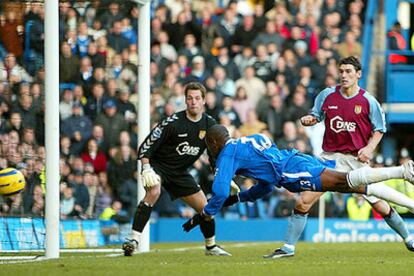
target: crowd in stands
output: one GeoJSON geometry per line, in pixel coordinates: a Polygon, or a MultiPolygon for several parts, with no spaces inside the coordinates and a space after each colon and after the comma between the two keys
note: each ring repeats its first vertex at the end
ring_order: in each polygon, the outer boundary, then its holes
{"type": "MultiPolygon", "coordinates": [[[[206,112],[228,128],[233,138],[263,132],[272,137],[282,149],[295,147],[306,153],[319,153],[323,130],[308,132],[296,121],[308,112],[318,91],[338,83],[337,64],[340,58],[351,55],[360,56],[364,1],[328,0],[254,1],[152,0],[151,21],[151,121],[153,125],[165,117],[185,108],[184,85],[190,81],[199,81],[207,87],[206,112]]],[[[91,1],[61,1],[59,10],[60,76],[60,129],[61,218],[109,218],[115,216],[124,220],[130,218],[137,203],[137,155],[137,67],[138,63],[137,44],[140,39],[137,30],[138,9],[134,1],[95,0],[91,1]]],[[[0,168],[16,167],[26,175],[27,185],[24,192],[10,199],[3,199],[1,214],[43,216],[45,203],[44,64],[44,4],[29,2],[0,3],[0,168]]],[[[223,211],[222,217],[281,217],[290,215],[296,195],[283,190],[276,190],[273,194],[255,203],[239,204],[223,211]]],[[[173,201],[164,192],[154,209],[159,216],[193,216],[192,211],[179,201],[173,201]]],[[[332,194],[324,199],[328,201],[328,216],[347,217],[348,197],[358,203],[353,197],[337,194],[332,194]]],[[[208,194],[212,179],[207,158],[203,156],[190,171],[208,194]]],[[[247,189],[255,183],[249,179],[239,179],[238,183],[242,189],[247,189]]]]}

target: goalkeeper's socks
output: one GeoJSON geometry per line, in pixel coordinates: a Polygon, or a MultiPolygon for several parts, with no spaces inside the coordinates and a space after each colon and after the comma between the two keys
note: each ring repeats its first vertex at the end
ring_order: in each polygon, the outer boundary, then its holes
{"type": "Polygon", "coordinates": [[[216,236],[213,236],[209,238],[205,238],[205,244],[207,249],[210,249],[216,246],[215,237],[216,236]]]}

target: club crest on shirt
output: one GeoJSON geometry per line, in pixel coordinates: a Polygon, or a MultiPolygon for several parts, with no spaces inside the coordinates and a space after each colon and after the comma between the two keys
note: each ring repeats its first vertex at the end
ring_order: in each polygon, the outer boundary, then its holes
{"type": "Polygon", "coordinates": [[[362,106],[360,105],[355,105],[354,110],[355,114],[360,114],[362,111],[362,106]]]}
{"type": "Polygon", "coordinates": [[[205,135],[206,135],[206,131],[204,130],[200,130],[199,133],[199,137],[200,139],[204,139],[205,135]]]}

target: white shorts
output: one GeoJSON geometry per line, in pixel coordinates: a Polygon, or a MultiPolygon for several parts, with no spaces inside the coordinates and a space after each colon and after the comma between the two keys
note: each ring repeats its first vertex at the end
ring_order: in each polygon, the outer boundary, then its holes
{"type": "MultiPolygon", "coordinates": [[[[357,157],[350,154],[346,154],[334,152],[322,152],[320,156],[321,160],[334,160],[336,161],[336,165],[335,169],[338,171],[343,172],[349,172],[352,170],[366,166],[369,166],[369,164],[361,162],[357,159],[357,157]]],[[[369,203],[373,204],[381,200],[374,196],[369,196],[363,195],[363,196],[369,203]]]]}

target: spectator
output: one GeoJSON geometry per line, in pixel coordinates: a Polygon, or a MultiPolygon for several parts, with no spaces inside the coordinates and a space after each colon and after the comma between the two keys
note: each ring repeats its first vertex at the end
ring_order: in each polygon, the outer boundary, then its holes
{"type": "Polygon", "coordinates": [[[254,17],[251,15],[247,15],[243,17],[243,20],[242,25],[237,27],[233,36],[231,50],[233,54],[236,54],[242,51],[243,47],[246,47],[251,45],[252,41],[254,41],[257,35],[257,31],[255,27],[254,17]]]}
{"type": "Polygon", "coordinates": [[[292,149],[296,146],[296,142],[299,138],[297,132],[296,126],[294,122],[290,121],[286,121],[283,125],[283,135],[277,142],[278,148],[283,149],[292,149]]]}
{"type": "MultiPolygon", "coordinates": [[[[388,41],[388,48],[391,50],[406,50],[407,47],[407,43],[404,37],[402,36],[401,31],[402,30],[401,25],[399,22],[395,22],[388,34],[387,33],[388,41]]],[[[398,63],[406,63],[408,59],[407,58],[406,56],[391,53],[389,57],[389,62],[393,64],[398,63]]]]}
{"type": "Polygon", "coordinates": [[[239,130],[242,136],[247,136],[255,134],[260,133],[264,130],[267,129],[267,125],[257,119],[257,115],[254,109],[251,109],[247,111],[246,121],[240,126],[239,130]]]}
{"type": "Polygon", "coordinates": [[[95,70],[98,68],[104,68],[106,65],[106,61],[104,56],[98,53],[98,46],[96,42],[92,41],[88,44],[87,49],[87,55],[91,60],[92,65],[95,70]]]}
{"type": "Polygon", "coordinates": [[[126,17],[123,17],[121,23],[122,21],[122,33],[121,31],[122,36],[128,40],[130,46],[137,43],[137,37],[136,32],[131,25],[131,23],[130,18],[126,17]]]}
{"type": "Polygon", "coordinates": [[[110,46],[119,54],[125,49],[129,49],[129,41],[122,34],[122,22],[120,21],[114,21],[113,24],[112,28],[108,36],[108,41],[110,46]]]}
{"type": "Polygon", "coordinates": [[[106,170],[107,166],[107,159],[105,154],[98,149],[97,141],[93,138],[91,138],[87,141],[86,145],[86,149],[81,155],[81,157],[84,163],[90,163],[93,165],[94,171],[97,174],[101,172],[106,170]]]}
{"type": "Polygon", "coordinates": [[[65,184],[63,188],[60,189],[63,190],[62,194],[62,198],[60,202],[60,218],[63,219],[67,219],[75,215],[76,211],[75,210],[75,198],[73,195],[73,189],[65,184]]]}
{"type": "Polygon", "coordinates": [[[151,62],[153,62],[158,65],[158,70],[160,73],[161,78],[163,79],[165,75],[165,70],[170,63],[170,61],[162,56],[161,53],[161,47],[160,42],[156,41],[154,41],[151,45],[151,62]]]}
{"type": "Polygon", "coordinates": [[[92,83],[93,79],[92,77],[93,75],[93,69],[92,65],[91,60],[87,55],[80,60],[79,77],[78,82],[82,87],[85,93],[85,96],[88,97],[90,96],[92,83]]]}
{"type": "Polygon", "coordinates": [[[125,212],[122,208],[122,203],[119,201],[114,201],[110,207],[106,207],[103,211],[99,216],[100,221],[101,220],[112,220],[116,222],[121,224],[123,223],[127,223],[131,220],[127,212],[125,212]]]}
{"type": "Polygon", "coordinates": [[[239,74],[241,75],[245,72],[245,68],[254,64],[255,60],[255,58],[253,54],[253,49],[250,47],[244,47],[241,53],[237,54],[234,59],[234,62],[237,66],[239,70],[239,74]]]}
{"type": "Polygon", "coordinates": [[[303,85],[299,84],[295,87],[295,91],[292,97],[292,101],[291,102],[285,111],[286,119],[294,122],[298,120],[303,116],[307,115],[311,107],[309,103],[309,102],[306,101],[306,89],[303,85]]]}
{"type": "Polygon", "coordinates": [[[106,63],[106,65],[110,65],[112,61],[112,59],[115,54],[116,53],[114,49],[111,48],[108,44],[108,39],[105,37],[107,36],[101,36],[97,41],[98,50],[98,54],[102,55],[105,59],[106,63]]]}
{"type": "Polygon", "coordinates": [[[104,130],[104,139],[108,146],[108,147],[112,147],[116,145],[120,132],[128,129],[128,125],[124,118],[121,114],[117,113],[117,109],[116,104],[113,100],[110,99],[105,102],[103,106],[104,110],[104,113],[99,114],[95,120],[95,124],[101,124],[104,130]]]}
{"type": "Polygon", "coordinates": [[[163,31],[161,31],[158,36],[158,40],[160,44],[161,56],[162,56],[171,62],[176,61],[177,57],[177,52],[175,48],[170,44],[169,43],[169,36],[167,32],[163,31]]]}
{"type": "Polygon", "coordinates": [[[87,55],[88,53],[88,47],[91,42],[91,39],[88,34],[88,27],[86,22],[80,22],[78,26],[77,38],[76,43],[78,51],[78,53],[80,57],[81,58],[87,55]]]}
{"type": "Polygon", "coordinates": [[[113,25],[113,23],[117,21],[120,22],[124,16],[121,11],[118,2],[112,1],[109,5],[108,9],[105,9],[104,11],[99,18],[99,21],[102,22],[102,27],[105,29],[110,29],[113,25]]]}
{"type": "Polygon", "coordinates": [[[20,25],[16,17],[16,13],[14,11],[10,10],[6,13],[6,17],[0,16],[0,39],[6,51],[13,54],[16,58],[21,58],[23,54],[23,44],[24,26],[20,25]]]}
{"type": "Polygon", "coordinates": [[[136,172],[137,168],[136,163],[136,157],[135,153],[130,146],[124,145],[116,149],[115,155],[113,157],[109,162],[107,171],[108,173],[108,178],[116,197],[122,202],[122,203],[130,216],[135,209],[137,200],[136,193],[137,193],[136,186],[136,172]]]}
{"type": "Polygon", "coordinates": [[[259,121],[260,120],[266,123],[268,127],[271,134],[275,140],[281,138],[281,137],[283,133],[282,131],[283,125],[286,120],[285,107],[282,100],[281,99],[280,95],[276,94],[271,97],[269,106],[266,113],[263,113],[264,117],[259,117],[259,121]]]}
{"type": "Polygon", "coordinates": [[[61,135],[60,138],[60,154],[61,158],[63,158],[67,161],[74,153],[72,149],[71,148],[71,140],[69,136],[65,135],[61,135]]]}
{"type": "Polygon", "coordinates": [[[369,219],[371,215],[371,211],[372,207],[371,206],[362,196],[362,195],[353,194],[353,196],[348,198],[346,205],[346,208],[348,213],[348,217],[350,220],[354,220],[365,221],[369,219]]]}
{"type": "Polygon", "coordinates": [[[98,218],[105,208],[110,207],[111,204],[113,199],[112,190],[110,185],[108,182],[108,177],[106,171],[101,171],[103,172],[98,173],[98,181],[99,185],[98,186],[95,204],[96,215],[98,218]]]}
{"type": "Polygon", "coordinates": [[[267,51],[267,49],[265,45],[261,44],[257,46],[256,51],[256,57],[253,66],[255,70],[256,76],[265,82],[269,80],[270,80],[272,71],[271,70],[271,65],[267,51]]]}
{"type": "Polygon", "coordinates": [[[194,56],[200,55],[202,54],[201,50],[196,44],[196,39],[194,35],[195,34],[189,33],[185,35],[184,40],[184,46],[180,48],[178,53],[179,55],[183,55],[187,57],[188,61],[191,61],[194,56]]]}
{"type": "Polygon", "coordinates": [[[228,117],[230,120],[232,125],[236,126],[238,128],[241,124],[240,119],[237,113],[233,107],[233,99],[229,96],[224,96],[222,100],[222,109],[219,114],[219,118],[224,115],[228,117]]]}
{"type": "Polygon", "coordinates": [[[93,170],[93,166],[89,172],[86,168],[90,167],[91,163],[86,163],[85,168],[85,173],[83,179],[84,183],[88,190],[89,196],[89,204],[85,212],[86,218],[95,218],[95,202],[98,190],[98,181],[97,177],[94,173],[93,170]]]}
{"type": "Polygon", "coordinates": [[[68,118],[72,115],[72,110],[73,96],[73,92],[69,89],[64,89],[63,93],[62,94],[61,100],[59,104],[59,108],[60,120],[62,120],[62,121],[68,118]]]}
{"type": "Polygon", "coordinates": [[[253,48],[257,48],[258,45],[262,44],[267,46],[267,45],[271,43],[275,43],[276,44],[278,49],[282,49],[282,45],[284,42],[284,38],[278,33],[276,33],[276,29],[275,24],[274,22],[270,20],[266,22],[265,32],[263,32],[259,33],[256,37],[251,43],[253,48]]]}
{"type": "Polygon", "coordinates": [[[74,174],[74,181],[73,186],[75,198],[75,204],[74,208],[75,212],[75,216],[81,219],[85,219],[86,217],[86,212],[89,206],[90,199],[89,198],[89,192],[87,187],[84,183],[84,176],[83,172],[79,171],[75,171],[74,174]]]}
{"type": "Polygon", "coordinates": [[[216,89],[217,93],[224,94],[222,95],[233,97],[235,94],[235,85],[233,81],[229,78],[227,78],[225,69],[223,67],[217,66],[214,69],[213,76],[216,80],[216,89]]]}
{"type": "Polygon", "coordinates": [[[33,80],[31,76],[26,72],[26,70],[19,65],[17,63],[15,55],[10,53],[6,56],[4,65],[6,70],[2,70],[0,77],[0,81],[6,82],[7,81],[9,85],[13,88],[13,86],[22,82],[32,82],[33,80]]]}
{"type": "Polygon", "coordinates": [[[248,110],[256,108],[255,107],[255,106],[251,100],[248,97],[246,90],[243,86],[239,86],[236,91],[236,94],[233,103],[233,107],[236,111],[240,119],[241,123],[242,123],[246,122],[247,112],[248,110]]]}
{"type": "Polygon", "coordinates": [[[12,107],[12,112],[15,112],[20,113],[22,119],[23,119],[22,123],[23,127],[29,127],[36,128],[36,113],[33,107],[33,98],[29,95],[25,94],[20,96],[18,103],[14,103],[16,104],[12,107]]]}
{"type": "Polygon", "coordinates": [[[265,95],[266,91],[266,87],[265,84],[261,78],[255,76],[255,69],[253,66],[249,66],[245,68],[244,72],[244,76],[236,81],[236,87],[241,87],[241,86],[245,88],[247,96],[248,99],[251,100],[252,104],[256,105],[261,97],[265,95]]]}
{"type": "Polygon", "coordinates": [[[350,56],[362,57],[362,46],[356,39],[355,34],[351,31],[349,31],[345,33],[345,38],[343,42],[338,45],[338,52],[341,58],[344,58],[350,56]]]}
{"type": "Polygon", "coordinates": [[[175,111],[176,112],[186,109],[185,97],[183,84],[179,82],[177,82],[173,85],[172,94],[168,99],[168,103],[172,104],[175,111]]]}
{"type": "Polygon", "coordinates": [[[103,105],[104,103],[107,99],[105,95],[103,94],[105,93],[103,85],[99,83],[96,83],[92,85],[92,90],[91,97],[89,97],[85,106],[85,114],[93,121],[95,120],[97,116],[103,112],[103,105]]]}
{"type": "Polygon", "coordinates": [[[94,138],[97,143],[98,147],[99,150],[105,153],[107,149],[105,140],[104,139],[104,130],[102,125],[96,124],[93,127],[92,132],[92,136],[90,137],[94,138]]]}
{"type": "Polygon", "coordinates": [[[318,90],[319,90],[323,89],[324,85],[325,78],[327,71],[327,65],[328,65],[326,56],[325,51],[326,50],[320,49],[316,52],[316,56],[314,62],[312,62],[311,67],[312,72],[314,80],[318,90]]]}
{"type": "Polygon", "coordinates": [[[195,82],[193,81],[204,83],[210,74],[206,71],[204,59],[202,56],[195,56],[192,61],[192,70],[190,74],[187,78],[185,82],[187,83],[190,82],[195,82]]]}
{"type": "Polygon", "coordinates": [[[74,102],[72,106],[72,115],[68,118],[62,122],[62,126],[61,133],[65,134],[71,138],[72,145],[72,149],[76,154],[80,154],[85,143],[89,139],[91,135],[92,127],[92,123],[88,116],[82,115],[81,116],[82,106],[79,102],[74,102]]]}

